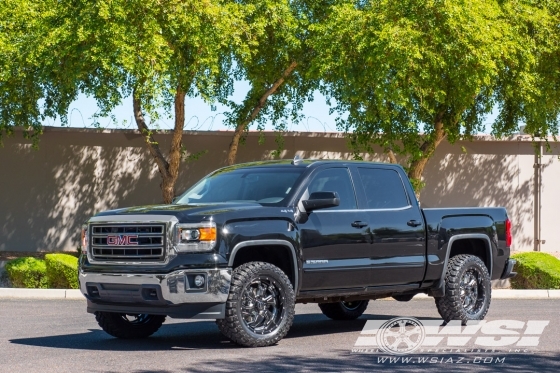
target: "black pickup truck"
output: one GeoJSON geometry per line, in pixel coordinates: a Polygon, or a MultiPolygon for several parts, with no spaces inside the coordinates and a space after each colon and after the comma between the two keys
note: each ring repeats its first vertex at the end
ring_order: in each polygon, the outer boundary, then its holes
{"type": "Polygon", "coordinates": [[[401,166],[368,162],[305,160],[297,158],[292,161],[257,162],[226,167],[209,174],[169,205],[135,207],[102,212],[91,218],[83,227],[79,277],[81,290],[87,299],[87,309],[107,333],[120,338],[145,338],[157,331],[166,317],[215,319],[220,330],[226,337],[243,346],[267,346],[277,342],[287,334],[294,317],[295,303],[318,303],[323,314],[334,320],[356,319],[365,311],[369,300],[392,297],[398,301],[407,301],[420,292],[434,297],[438,312],[444,320],[477,320],[485,317],[491,301],[491,279],[505,279],[515,275],[510,257],[511,223],[504,208],[444,208],[422,209],[401,166]]]}

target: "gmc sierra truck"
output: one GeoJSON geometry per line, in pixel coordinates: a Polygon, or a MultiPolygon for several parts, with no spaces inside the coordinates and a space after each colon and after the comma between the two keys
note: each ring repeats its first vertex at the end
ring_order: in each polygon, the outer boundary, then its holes
{"type": "Polygon", "coordinates": [[[296,303],[317,303],[324,314],[334,320],[357,319],[367,308],[369,300],[390,297],[405,303],[421,292],[434,297],[437,310],[445,322],[452,320],[479,320],[485,317],[491,301],[491,280],[513,277],[514,260],[510,259],[511,223],[504,208],[421,208],[405,172],[398,165],[349,161],[301,160],[297,157],[292,161],[255,162],[222,168],[202,179],[169,205],[142,206],[102,212],[89,219],[83,227],[79,273],[80,288],[87,299],[87,311],[94,314],[102,329],[117,338],[143,338],[155,333],[167,317],[215,319],[219,329],[227,338],[243,346],[267,346],[276,343],[286,335],[292,324],[296,303]]]}

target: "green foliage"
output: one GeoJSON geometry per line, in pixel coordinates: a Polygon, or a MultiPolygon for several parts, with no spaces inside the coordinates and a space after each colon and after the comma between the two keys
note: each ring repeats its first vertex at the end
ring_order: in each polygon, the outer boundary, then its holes
{"type": "Polygon", "coordinates": [[[181,136],[185,123],[185,96],[200,96],[207,101],[214,101],[229,96],[233,89],[233,50],[240,56],[248,55],[254,43],[254,28],[245,22],[246,14],[255,10],[252,6],[226,0],[98,0],[94,1],[46,0],[37,2],[29,0],[2,0],[0,6],[0,134],[11,134],[15,126],[21,126],[34,135],[39,135],[42,121],[48,118],[60,118],[63,125],[67,123],[68,108],[80,92],[95,99],[100,110],[93,118],[93,126],[99,126],[98,117],[111,116],[111,112],[125,97],[132,97],[135,121],[157,166],[162,178],[163,199],[168,203],[172,200],[181,162],[181,136]],[[163,152],[153,136],[162,116],[175,119],[172,141],[168,152],[163,152]]]}
{"type": "Polygon", "coordinates": [[[25,288],[48,288],[47,270],[45,261],[31,257],[23,257],[8,262],[5,267],[5,269],[11,282],[14,287],[25,288]]]}
{"type": "Polygon", "coordinates": [[[418,195],[425,185],[425,182],[419,179],[413,178],[411,178],[409,179],[414,190],[417,195],[418,195]]]}
{"type": "Polygon", "coordinates": [[[183,155],[184,160],[188,163],[189,162],[195,161],[200,159],[203,156],[209,152],[208,150],[204,150],[191,154],[186,154],[186,151],[183,155]]]}
{"type": "Polygon", "coordinates": [[[336,4],[328,19],[311,27],[316,39],[314,46],[320,53],[312,72],[323,80],[322,92],[335,101],[335,110],[339,112],[338,128],[351,134],[351,143],[357,149],[372,150],[372,144],[405,156],[410,177],[418,178],[428,158],[445,137],[451,142],[471,136],[484,129],[484,120],[496,106],[500,113],[492,128],[496,136],[514,133],[520,124],[526,123],[531,133],[556,133],[559,110],[558,97],[559,58],[558,1],[505,0],[452,0],[366,0],[336,4]]]}
{"type": "MultiPolygon", "coordinates": [[[[313,99],[313,93],[318,87],[319,80],[312,77],[307,73],[316,55],[309,30],[310,25],[323,21],[331,8],[332,0],[298,0],[294,1],[284,0],[243,0],[243,4],[252,11],[245,13],[245,21],[254,31],[250,39],[243,38],[244,42],[251,45],[250,54],[242,54],[237,51],[233,51],[236,63],[235,76],[237,80],[246,80],[250,85],[250,89],[241,104],[229,99],[222,102],[231,109],[225,114],[227,124],[242,131],[245,136],[250,126],[255,125],[257,130],[262,131],[267,123],[271,122],[276,132],[286,132],[289,123],[298,123],[302,118],[301,111],[306,101],[313,99]]],[[[272,155],[277,156],[283,149],[283,142],[277,137],[277,148],[272,155]]],[[[242,137],[240,143],[244,142],[242,137]]]]}
{"type": "Polygon", "coordinates": [[[518,274],[510,280],[513,289],[560,289],[560,260],[549,254],[541,252],[523,252],[512,256],[517,262],[514,269],[518,274]]]}
{"type": "Polygon", "coordinates": [[[41,132],[41,122],[48,118],[60,118],[65,125],[69,106],[77,97],[80,92],[96,99],[100,109],[98,116],[106,116],[125,98],[134,92],[140,98],[143,110],[154,123],[162,114],[172,116],[175,94],[179,87],[190,96],[199,95],[210,101],[231,93],[233,78],[229,73],[232,62],[231,50],[235,49],[241,56],[249,53],[248,45],[240,40],[241,35],[252,35],[252,31],[243,21],[245,8],[236,2],[221,0],[103,0],[96,1],[48,0],[37,2],[29,0],[3,0],[0,4],[0,118],[0,133],[12,133],[14,127],[21,126],[37,134],[41,132]]]}
{"type": "Polygon", "coordinates": [[[47,279],[48,277],[48,284],[50,288],[75,289],[79,289],[78,274],[78,259],[74,256],[66,254],[47,254],[45,256],[47,279]]]}

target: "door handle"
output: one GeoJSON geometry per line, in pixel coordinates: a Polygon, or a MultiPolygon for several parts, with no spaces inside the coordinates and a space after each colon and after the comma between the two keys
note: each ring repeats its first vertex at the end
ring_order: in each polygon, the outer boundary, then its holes
{"type": "Polygon", "coordinates": [[[407,225],[412,227],[416,227],[421,225],[422,223],[415,220],[411,220],[407,222],[407,225]]]}
{"type": "Polygon", "coordinates": [[[368,223],[367,223],[360,221],[353,221],[355,222],[351,223],[351,226],[357,228],[362,228],[368,226],[368,223]]]}

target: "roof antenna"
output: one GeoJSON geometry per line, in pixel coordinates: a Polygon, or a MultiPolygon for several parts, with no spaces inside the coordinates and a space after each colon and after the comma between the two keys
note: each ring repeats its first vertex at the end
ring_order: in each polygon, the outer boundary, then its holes
{"type": "Polygon", "coordinates": [[[303,161],[303,160],[297,153],[291,163],[292,165],[296,165],[296,166],[302,163],[303,161]]]}

